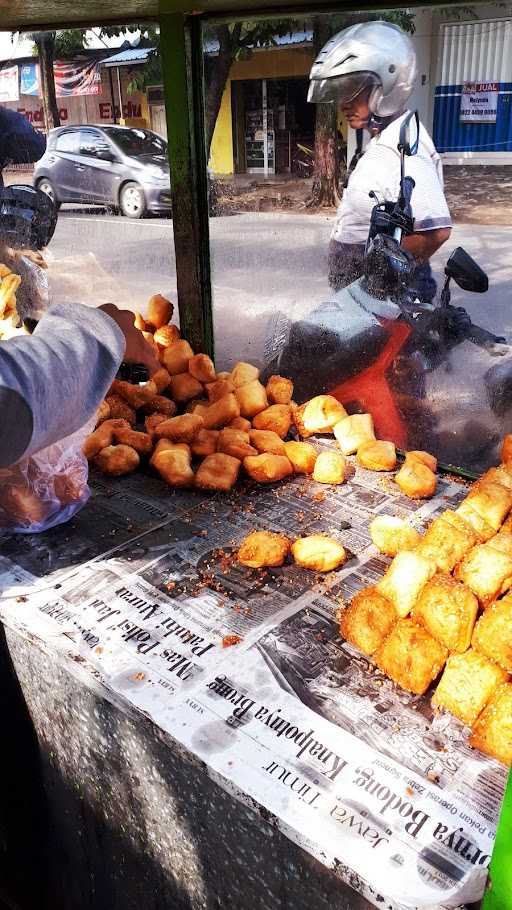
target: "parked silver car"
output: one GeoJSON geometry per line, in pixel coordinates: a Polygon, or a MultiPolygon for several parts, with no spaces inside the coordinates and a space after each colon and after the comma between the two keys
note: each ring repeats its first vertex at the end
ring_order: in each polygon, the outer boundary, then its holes
{"type": "Polygon", "coordinates": [[[103,205],[110,207],[133,219],[141,218],[147,212],[169,214],[171,210],[170,176],[167,155],[167,143],[162,137],[147,129],[111,125],[107,126],[73,125],[50,130],[45,154],[36,165],[33,180],[34,184],[50,196],[58,206],[62,203],[73,203],[103,205]]]}

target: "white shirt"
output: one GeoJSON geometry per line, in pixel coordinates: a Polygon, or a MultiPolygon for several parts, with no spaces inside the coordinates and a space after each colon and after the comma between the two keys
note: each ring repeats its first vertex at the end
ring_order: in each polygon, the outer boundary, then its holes
{"type": "MultiPolygon", "coordinates": [[[[370,140],[365,152],[352,173],[338,209],[335,227],[331,236],[336,241],[349,244],[366,242],[371,213],[376,201],[369,197],[370,190],[375,190],[380,201],[398,199],[400,179],[400,156],[397,148],[401,124],[408,111],[387,126],[381,133],[370,140]]],[[[415,222],[415,232],[451,227],[452,223],[443,188],[442,163],[429,134],[421,123],[417,155],[405,158],[405,175],[413,177],[415,184],[411,198],[412,211],[415,222]]]]}

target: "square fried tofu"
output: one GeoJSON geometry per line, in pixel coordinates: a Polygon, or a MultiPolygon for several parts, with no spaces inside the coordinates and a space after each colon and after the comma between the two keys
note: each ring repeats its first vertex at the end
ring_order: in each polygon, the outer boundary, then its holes
{"type": "Polygon", "coordinates": [[[469,505],[490,525],[497,531],[501,526],[512,507],[512,490],[505,487],[501,484],[490,481],[479,481],[473,485],[465,501],[469,505]]]}
{"type": "Polygon", "coordinates": [[[388,635],[398,618],[395,609],[392,604],[373,587],[368,587],[358,592],[353,598],[349,606],[343,611],[340,621],[340,632],[345,639],[353,644],[363,653],[369,655],[374,653],[388,635]]]}
{"type": "Polygon", "coordinates": [[[241,464],[240,460],[224,453],[217,453],[206,456],[200,465],[195,476],[195,484],[198,488],[212,490],[229,491],[234,485],[237,479],[241,464]]]}
{"type": "Polygon", "coordinates": [[[495,758],[507,766],[512,766],[512,684],[508,683],[499,687],[483,712],[477,720],[473,728],[472,734],[469,740],[471,746],[495,758]]]}
{"type": "Polygon", "coordinates": [[[505,529],[503,528],[493,537],[488,542],[488,546],[512,557],[512,529],[510,528],[505,529]]]}
{"type": "Polygon", "coordinates": [[[436,567],[433,562],[421,556],[417,555],[415,551],[402,551],[397,554],[383,577],[376,586],[378,592],[392,602],[399,617],[405,617],[409,613],[426,583],[435,573],[436,567]]]}
{"type": "Polygon", "coordinates": [[[470,525],[481,542],[485,542],[492,538],[496,532],[494,528],[473,508],[470,502],[465,499],[455,511],[455,513],[470,525]]]}
{"type": "Polygon", "coordinates": [[[466,556],[462,562],[456,567],[455,576],[469,587],[477,597],[479,601],[484,608],[493,600],[509,589],[512,584],[512,557],[493,548],[490,543],[475,546],[466,556]]]}
{"type": "Polygon", "coordinates": [[[449,575],[437,573],[424,587],[413,609],[412,618],[450,651],[463,652],[469,648],[478,610],[478,600],[469,588],[449,575]]]}
{"type": "Polygon", "coordinates": [[[344,418],[334,425],[333,431],[341,450],[344,455],[349,455],[354,454],[363,443],[368,441],[375,440],[373,418],[369,413],[363,414],[355,414],[344,418]]]}
{"type": "Polygon", "coordinates": [[[418,546],[416,552],[436,563],[437,568],[442,572],[450,573],[454,568],[472,548],[475,542],[475,536],[470,529],[466,531],[456,527],[442,515],[432,522],[418,546]]]}
{"type": "Polygon", "coordinates": [[[400,619],[374,655],[374,659],[380,669],[395,682],[403,688],[415,694],[423,694],[440,673],[447,657],[448,651],[424,629],[409,619],[400,619]]]}
{"type": "Polygon", "coordinates": [[[432,706],[444,708],[462,721],[465,725],[472,725],[484,708],[498,686],[502,683],[507,681],[507,675],[505,671],[476,651],[471,649],[464,653],[451,655],[448,661],[442,677],[432,699],[432,706]]]}
{"type": "Polygon", "coordinates": [[[494,661],[508,672],[512,674],[512,596],[508,595],[504,598],[491,604],[477,621],[473,634],[472,643],[473,648],[489,659],[494,661]]]}
{"type": "Polygon", "coordinates": [[[370,535],[373,543],[381,552],[393,557],[403,550],[412,550],[416,548],[422,539],[418,531],[405,520],[395,516],[383,515],[377,515],[371,522],[369,526],[370,535]]]}

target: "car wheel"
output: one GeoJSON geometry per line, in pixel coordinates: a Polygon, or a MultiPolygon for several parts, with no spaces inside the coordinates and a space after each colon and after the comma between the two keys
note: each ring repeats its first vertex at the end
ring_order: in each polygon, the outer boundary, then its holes
{"type": "Polygon", "coordinates": [[[146,210],[146,202],[143,189],[136,182],[131,182],[123,185],[119,199],[119,203],[122,214],[133,219],[140,219],[144,214],[146,210]]]}
{"type": "Polygon", "coordinates": [[[47,178],[44,178],[37,182],[37,188],[46,194],[52,201],[57,210],[58,208],[59,210],[61,203],[58,201],[55,189],[51,181],[47,178]]]}

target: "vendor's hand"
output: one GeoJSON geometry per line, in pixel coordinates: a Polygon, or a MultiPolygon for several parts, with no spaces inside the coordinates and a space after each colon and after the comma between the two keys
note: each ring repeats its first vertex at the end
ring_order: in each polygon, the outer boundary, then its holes
{"type": "Polygon", "coordinates": [[[118,308],[113,304],[106,304],[98,307],[114,320],[125,336],[126,347],[124,360],[129,363],[137,363],[144,364],[147,368],[151,376],[160,368],[158,359],[150,344],[146,341],[140,330],[135,327],[134,320],[135,318],[133,313],[127,310],[122,310],[118,308]]]}

